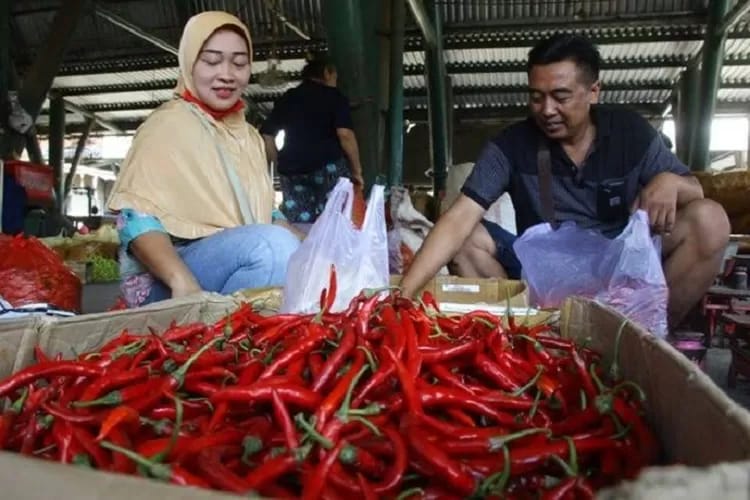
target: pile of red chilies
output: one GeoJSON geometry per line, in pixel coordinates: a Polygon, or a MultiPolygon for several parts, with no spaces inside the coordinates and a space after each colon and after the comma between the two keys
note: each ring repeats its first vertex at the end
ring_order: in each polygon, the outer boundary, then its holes
{"type": "Polygon", "coordinates": [[[335,292],[335,276],[321,298],[321,314],[261,316],[247,304],[214,324],[173,325],[161,334],[123,332],[97,351],[79,355],[75,360],[50,359],[37,348],[37,362],[0,382],[0,398],[10,398],[0,422],[0,448],[42,458],[128,474],[138,474],[179,484],[280,498],[345,498],[352,493],[366,498],[591,498],[597,489],[637,475],[641,468],[658,460],[657,442],[642,416],[642,392],[633,384],[614,378],[595,352],[554,335],[547,326],[526,327],[510,321],[507,329],[498,317],[479,310],[462,316],[443,316],[428,293],[419,302],[400,297],[397,292],[363,293],[342,313],[329,312],[335,292]]]}

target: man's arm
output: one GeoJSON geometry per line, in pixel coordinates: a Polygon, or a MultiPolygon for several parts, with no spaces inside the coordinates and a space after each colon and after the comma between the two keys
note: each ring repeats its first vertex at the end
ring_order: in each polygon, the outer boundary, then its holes
{"type": "Polygon", "coordinates": [[[195,277],[174,248],[168,234],[161,232],[151,231],[137,237],[130,243],[130,248],[135,257],[155,276],[171,289],[173,298],[200,292],[201,288],[195,277]]]}
{"type": "Polygon", "coordinates": [[[654,231],[658,233],[670,233],[674,225],[677,210],[682,208],[692,201],[703,198],[703,191],[698,179],[691,175],[689,170],[666,146],[661,138],[657,134],[647,152],[640,178],[642,188],[633,205],[634,210],[640,208],[648,213],[650,223],[654,231]]]}
{"type": "Polygon", "coordinates": [[[340,143],[350,165],[352,172],[352,180],[360,185],[363,185],[363,177],[357,140],[354,131],[348,128],[337,128],[336,131],[340,143]]]}
{"type": "Polygon", "coordinates": [[[485,213],[485,208],[464,194],[460,194],[449,210],[443,214],[428,235],[415,257],[401,283],[404,294],[409,297],[414,295],[445,265],[456,255],[485,213]]]}

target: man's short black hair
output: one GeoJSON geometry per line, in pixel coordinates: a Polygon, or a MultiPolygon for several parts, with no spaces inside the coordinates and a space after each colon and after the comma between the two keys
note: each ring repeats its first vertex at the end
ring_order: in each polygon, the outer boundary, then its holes
{"type": "Polygon", "coordinates": [[[601,64],[601,56],[595,45],[583,36],[571,34],[557,34],[540,42],[531,49],[528,56],[527,71],[530,72],[533,66],[543,65],[560,62],[567,60],[573,61],[589,83],[593,83],[599,80],[599,72],[601,64]]]}

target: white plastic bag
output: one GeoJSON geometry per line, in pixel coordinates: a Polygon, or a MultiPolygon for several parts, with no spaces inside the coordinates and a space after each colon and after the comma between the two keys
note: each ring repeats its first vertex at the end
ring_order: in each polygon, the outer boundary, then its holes
{"type": "Polygon", "coordinates": [[[522,278],[528,282],[531,303],[544,308],[557,308],[567,297],[575,295],[592,298],[614,308],[627,317],[643,326],[659,337],[667,335],[667,315],[668,289],[661,263],[661,238],[651,236],[646,212],[640,210],[632,215],[627,226],[617,238],[610,239],[594,231],[581,229],[571,222],[564,223],[556,230],[546,223],[531,227],[514,243],[513,247],[522,265],[522,278]]]}
{"type": "Polygon", "coordinates": [[[351,220],[353,193],[353,186],[349,179],[341,178],[331,192],[323,212],[312,226],[308,235],[299,248],[291,257],[287,269],[287,277],[283,295],[282,312],[313,313],[319,311],[321,291],[328,286],[331,265],[335,266],[337,277],[337,294],[331,311],[343,311],[362,289],[387,287],[389,283],[388,254],[384,201],[384,186],[376,185],[372,188],[362,228],[357,230],[351,220]]]}

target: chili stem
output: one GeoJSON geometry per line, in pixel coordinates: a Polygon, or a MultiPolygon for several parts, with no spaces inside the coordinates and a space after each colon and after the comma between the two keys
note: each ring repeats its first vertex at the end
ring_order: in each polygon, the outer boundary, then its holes
{"type": "Polygon", "coordinates": [[[295,417],[295,421],[302,429],[306,431],[306,435],[318,443],[324,448],[328,450],[333,448],[334,446],[331,440],[325,437],[316,430],[312,424],[307,421],[302,413],[298,413],[295,417]]]}

